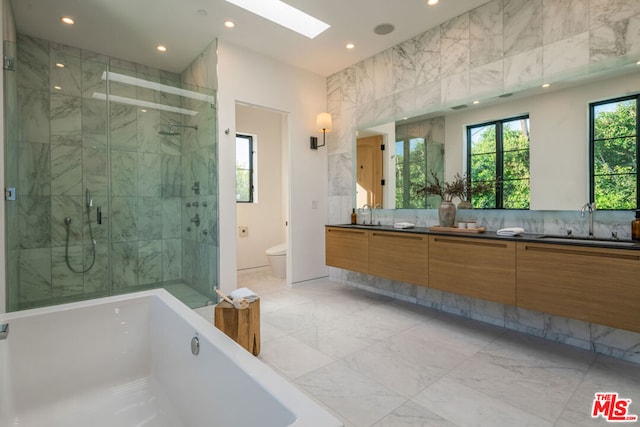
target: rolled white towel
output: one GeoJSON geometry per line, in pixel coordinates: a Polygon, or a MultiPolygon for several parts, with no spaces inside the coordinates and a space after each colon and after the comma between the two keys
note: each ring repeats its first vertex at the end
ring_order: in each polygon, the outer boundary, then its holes
{"type": "Polygon", "coordinates": [[[245,287],[241,288],[239,288],[231,292],[229,296],[230,296],[232,300],[236,300],[243,299],[247,300],[250,303],[254,301],[260,297],[256,294],[256,293],[245,287]]]}
{"type": "Polygon", "coordinates": [[[512,227],[508,228],[504,228],[497,231],[497,235],[502,236],[518,236],[522,235],[525,231],[523,228],[517,227],[512,227]]]}
{"type": "Polygon", "coordinates": [[[397,222],[399,223],[394,223],[394,228],[399,229],[405,229],[414,228],[415,226],[415,224],[407,222],[397,222]]]}

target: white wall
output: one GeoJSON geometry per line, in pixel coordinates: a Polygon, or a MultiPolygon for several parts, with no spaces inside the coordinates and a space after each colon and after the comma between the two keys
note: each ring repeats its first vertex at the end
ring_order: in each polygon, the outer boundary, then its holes
{"type": "Polygon", "coordinates": [[[288,155],[291,160],[287,166],[289,178],[289,214],[288,280],[293,283],[327,275],[324,252],[324,226],[327,220],[327,169],[326,148],[309,150],[309,136],[319,136],[315,128],[315,119],[317,114],[326,110],[326,78],[280,63],[272,59],[219,40],[218,45],[218,70],[219,175],[220,283],[223,291],[229,292],[237,287],[235,175],[235,102],[241,102],[287,112],[288,127],[284,137],[289,143],[288,155]],[[314,200],[317,208],[312,210],[314,200]]]}
{"type": "Polygon", "coordinates": [[[531,144],[530,148],[531,210],[576,210],[589,200],[589,118],[589,103],[640,92],[640,81],[636,72],[629,75],[556,91],[543,92],[539,95],[485,107],[471,107],[464,111],[447,114],[446,121],[445,172],[448,180],[457,172],[462,173],[465,169],[466,126],[526,113],[530,114],[530,128],[531,144]]]}
{"type": "Polygon", "coordinates": [[[237,203],[237,226],[247,226],[249,231],[247,236],[237,238],[237,268],[240,270],[268,266],[268,260],[265,254],[265,250],[275,245],[285,242],[285,215],[283,200],[283,174],[282,153],[284,141],[282,135],[282,113],[261,108],[237,104],[236,109],[236,132],[254,135],[254,149],[257,153],[256,181],[257,197],[255,203],[237,203]]]}

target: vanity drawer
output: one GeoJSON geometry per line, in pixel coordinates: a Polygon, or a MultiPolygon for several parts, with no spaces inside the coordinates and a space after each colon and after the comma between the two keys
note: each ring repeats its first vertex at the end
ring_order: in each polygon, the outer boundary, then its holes
{"type": "Polygon", "coordinates": [[[413,233],[397,232],[371,231],[369,239],[369,273],[378,276],[413,284],[426,286],[428,282],[428,260],[429,252],[427,235],[413,233]]]}
{"type": "Polygon", "coordinates": [[[369,231],[365,230],[334,227],[328,227],[325,229],[326,265],[330,266],[364,273],[368,273],[368,245],[369,231]]]}

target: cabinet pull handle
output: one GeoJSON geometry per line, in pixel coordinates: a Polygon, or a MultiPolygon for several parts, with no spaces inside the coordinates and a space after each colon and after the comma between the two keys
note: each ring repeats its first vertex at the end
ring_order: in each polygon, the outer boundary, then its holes
{"type": "Polygon", "coordinates": [[[361,230],[356,230],[336,229],[329,229],[326,231],[336,233],[350,234],[354,234],[363,235],[365,234],[365,231],[361,230]]]}
{"type": "Polygon", "coordinates": [[[530,251],[545,252],[549,253],[566,254],[582,256],[586,256],[603,258],[607,258],[622,259],[634,261],[640,261],[640,256],[636,255],[623,254],[619,253],[601,252],[595,252],[587,251],[576,249],[565,249],[546,247],[525,245],[525,250],[530,251]]]}
{"type": "Polygon", "coordinates": [[[447,238],[443,238],[435,237],[434,242],[448,243],[462,245],[481,246],[488,247],[503,248],[507,248],[507,244],[503,243],[497,243],[479,240],[477,241],[470,241],[464,240],[464,241],[447,238]]]}
{"type": "Polygon", "coordinates": [[[391,238],[397,239],[418,240],[423,240],[423,237],[418,235],[412,235],[396,233],[391,234],[375,232],[371,234],[376,237],[391,238]]]}

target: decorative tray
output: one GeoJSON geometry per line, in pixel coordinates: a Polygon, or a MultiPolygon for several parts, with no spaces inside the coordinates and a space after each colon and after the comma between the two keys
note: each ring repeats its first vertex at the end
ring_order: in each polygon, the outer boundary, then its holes
{"type": "Polygon", "coordinates": [[[458,233],[475,234],[482,233],[486,231],[486,227],[468,228],[446,227],[436,226],[432,226],[428,229],[431,231],[438,232],[449,232],[458,233]]]}

